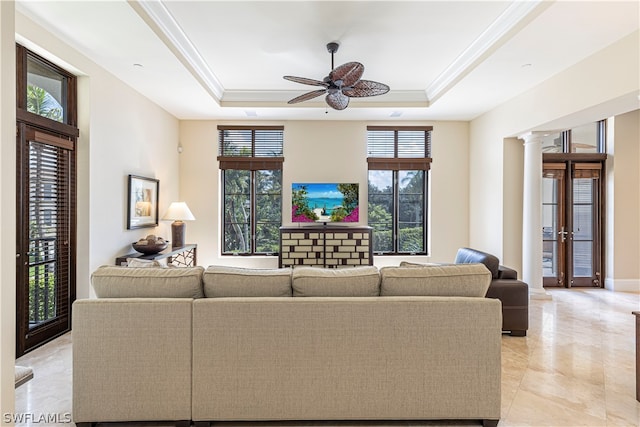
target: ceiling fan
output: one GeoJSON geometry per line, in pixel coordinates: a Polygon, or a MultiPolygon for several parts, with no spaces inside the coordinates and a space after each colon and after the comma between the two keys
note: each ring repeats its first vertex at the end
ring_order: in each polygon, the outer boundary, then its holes
{"type": "Polygon", "coordinates": [[[328,105],[337,110],[343,110],[348,106],[350,97],[364,97],[380,95],[387,93],[390,89],[386,84],[373,81],[360,79],[364,71],[364,66],[358,62],[349,62],[334,68],[334,53],[338,50],[339,44],[335,42],[327,43],[327,49],[331,54],[331,65],[332,71],[322,81],[308,78],[289,76],[283,76],[284,79],[299,83],[316,86],[321,86],[324,88],[318,90],[312,91],[299,96],[288,101],[288,104],[293,104],[312,99],[326,93],[325,99],[328,105]]]}

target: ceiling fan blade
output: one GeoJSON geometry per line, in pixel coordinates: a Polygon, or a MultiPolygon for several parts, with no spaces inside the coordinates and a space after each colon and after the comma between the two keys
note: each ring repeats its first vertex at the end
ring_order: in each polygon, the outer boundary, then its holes
{"type": "Polygon", "coordinates": [[[326,93],[326,89],[321,89],[314,91],[308,92],[299,96],[288,101],[288,104],[293,104],[312,99],[326,93]]]}
{"type": "Polygon", "coordinates": [[[337,110],[343,110],[348,106],[349,102],[349,97],[346,96],[339,91],[334,92],[330,93],[325,98],[328,105],[337,110]]]}
{"type": "Polygon", "coordinates": [[[337,67],[329,73],[329,77],[332,82],[335,82],[342,79],[343,86],[353,86],[361,77],[364,71],[364,67],[361,63],[355,62],[349,62],[337,67]]]}
{"type": "Polygon", "coordinates": [[[313,79],[301,77],[291,76],[283,76],[284,79],[298,83],[309,85],[320,86],[328,87],[328,83],[321,81],[313,79]]]}
{"type": "Polygon", "coordinates": [[[351,87],[343,88],[342,92],[347,96],[352,97],[364,97],[380,95],[387,93],[391,89],[385,84],[373,81],[365,80],[361,80],[351,87]]]}

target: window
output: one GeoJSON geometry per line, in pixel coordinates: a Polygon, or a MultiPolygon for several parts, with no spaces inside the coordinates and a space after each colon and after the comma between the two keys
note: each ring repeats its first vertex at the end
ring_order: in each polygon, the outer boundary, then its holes
{"type": "Polygon", "coordinates": [[[222,253],[226,255],[272,255],[279,253],[279,228],[282,222],[282,169],[284,160],[283,153],[283,126],[261,127],[231,126],[219,126],[219,154],[218,159],[222,173],[223,193],[223,219],[222,253]]]}
{"type": "Polygon", "coordinates": [[[574,128],[569,131],[568,139],[570,151],[572,153],[604,153],[605,123],[603,120],[598,122],[574,128]]]}
{"type": "Polygon", "coordinates": [[[542,149],[543,153],[588,154],[601,154],[606,152],[605,146],[606,126],[606,122],[603,120],[597,122],[573,128],[572,129],[547,135],[543,138],[542,149]]]}
{"type": "MultiPolygon", "coordinates": [[[[75,105],[75,76],[24,48],[24,47],[17,45],[17,63],[19,78],[17,84],[18,93],[17,106],[19,111],[48,119],[54,122],[75,126],[76,122],[75,105]]],[[[29,116],[19,115],[19,120],[29,116]]],[[[38,120],[31,118],[32,122],[38,120]]]]}
{"type": "Polygon", "coordinates": [[[394,128],[369,126],[367,130],[368,176],[368,223],[373,229],[374,242],[373,247],[374,252],[380,254],[425,254],[427,249],[427,203],[428,173],[431,161],[431,127],[408,127],[394,128]]]}

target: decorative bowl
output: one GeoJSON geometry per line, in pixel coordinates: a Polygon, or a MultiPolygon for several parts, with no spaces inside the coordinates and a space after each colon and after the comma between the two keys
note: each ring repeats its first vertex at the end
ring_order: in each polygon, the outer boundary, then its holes
{"type": "Polygon", "coordinates": [[[156,254],[162,251],[168,247],[168,241],[164,241],[163,243],[158,244],[154,243],[140,244],[137,242],[132,243],[133,248],[138,252],[140,252],[146,255],[151,255],[156,254]]]}

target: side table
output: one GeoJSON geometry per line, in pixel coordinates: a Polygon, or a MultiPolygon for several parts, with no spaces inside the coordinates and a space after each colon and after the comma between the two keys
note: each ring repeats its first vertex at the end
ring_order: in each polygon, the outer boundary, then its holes
{"type": "Polygon", "coordinates": [[[178,267],[192,267],[197,265],[197,244],[187,244],[180,247],[170,247],[156,254],[148,255],[136,252],[117,257],[115,261],[115,265],[120,266],[127,266],[127,258],[135,258],[143,260],[156,260],[167,259],[167,264],[178,267]]]}

